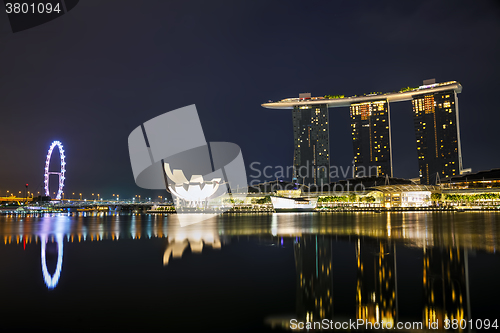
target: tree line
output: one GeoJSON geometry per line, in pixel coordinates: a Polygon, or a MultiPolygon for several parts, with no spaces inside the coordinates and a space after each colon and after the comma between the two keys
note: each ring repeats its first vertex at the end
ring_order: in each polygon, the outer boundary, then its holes
{"type": "Polygon", "coordinates": [[[376,201],[375,197],[371,196],[359,196],[355,194],[349,194],[351,195],[337,196],[331,196],[319,197],[318,202],[318,203],[339,202],[361,202],[372,203],[376,201]]]}
{"type": "Polygon", "coordinates": [[[469,194],[444,194],[442,195],[438,193],[434,193],[431,198],[433,200],[442,200],[456,202],[465,202],[463,201],[471,202],[483,200],[500,200],[500,193],[491,193],[469,194]]]}

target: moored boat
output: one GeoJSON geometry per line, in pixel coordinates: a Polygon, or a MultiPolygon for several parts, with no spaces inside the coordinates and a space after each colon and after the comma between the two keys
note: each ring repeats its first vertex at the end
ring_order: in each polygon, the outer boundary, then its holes
{"type": "Polygon", "coordinates": [[[309,212],[313,211],[316,207],[317,203],[317,198],[312,198],[308,199],[304,198],[291,198],[271,196],[271,200],[274,208],[276,212],[309,212]]]}

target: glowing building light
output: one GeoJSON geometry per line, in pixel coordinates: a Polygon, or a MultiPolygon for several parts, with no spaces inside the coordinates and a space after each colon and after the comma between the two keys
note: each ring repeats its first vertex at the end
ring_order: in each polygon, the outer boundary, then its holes
{"type": "Polygon", "coordinates": [[[44,187],[46,196],[50,196],[49,183],[49,174],[55,174],[59,175],[59,186],[57,194],[55,199],[60,200],[62,195],[64,185],[65,175],[66,170],[64,165],[66,165],[64,152],[63,147],[60,141],[53,141],[47,153],[46,162],[44,174],[44,183],[45,183],[44,187]],[[60,156],[61,165],[60,172],[49,172],[50,161],[53,149],[57,146],[59,150],[60,156]]]}
{"type": "Polygon", "coordinates": [[[56,241],[58,245],[58,256],[56,268],[54,273],[52,276],[48,271],[46,261],[46,244],[48,240],[46,235],[41,235],[41,253],[42,269],[44,281],[48,289],[52,289],[56,287],[58,283],[60,276],[62,268],[63,252],[63,235],[59,233],[56,237],[56,241]]]}

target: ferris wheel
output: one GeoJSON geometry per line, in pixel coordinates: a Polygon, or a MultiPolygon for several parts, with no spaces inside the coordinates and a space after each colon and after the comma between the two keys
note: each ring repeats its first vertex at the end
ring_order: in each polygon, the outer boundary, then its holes
{"type": "Polygon", "coordinates": [[[47,154],[45,167],[44,172],[44,181],[45,195],[50,197],[49,182],[49,177],[52,173],[59,176],[58,187],[58,191],[55,199],[60,200],[63,192],[64,183],[65,179],[65,174],[66,170],[65,165],[66,165],[64,151],[63,147],[60,141],[53,141],[49,149],[47,154]],[[57,145],[60,155],[60,163],[61,163],[59,172],[49,171],[50,161],[52,154],[53,150],[57,145]]]}

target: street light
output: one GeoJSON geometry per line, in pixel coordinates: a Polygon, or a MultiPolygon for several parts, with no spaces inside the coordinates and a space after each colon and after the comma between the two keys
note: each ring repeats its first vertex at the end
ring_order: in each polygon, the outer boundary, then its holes
{"type": "Polygon", "coordinates": [[[78,194],[80,195],[80,200],[82,200],[82,193],[78,194]]]}

